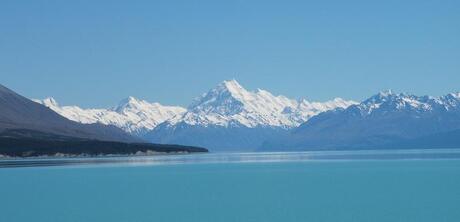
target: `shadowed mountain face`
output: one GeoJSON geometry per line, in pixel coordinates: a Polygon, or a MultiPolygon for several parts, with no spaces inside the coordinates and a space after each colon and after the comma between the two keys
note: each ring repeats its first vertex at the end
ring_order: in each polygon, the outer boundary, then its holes
{"type": "Polygon", "coordinates": [[[99,124],[83,124],[72,121],[65,118],[46,107],[30,100],[1,85],[0,86],[0,133],[8,130],[17,129],[31,130],[35,131],[78,138],[83,138],[87,139],[111,141],[130,142],[141,142],[141,140],[129,135],[121,130],[113,126],[107,126],[99,124]]]}
{"type": "Polygon", "coordinates": [[[417,96],[402,94],[394,94],[390,92],[382,92],[368,99],[357,105],[353,105],[345,109],[339,109],[322,113],[314,117],[294,130],[287,137],[268,140],[260,149],[267,150],[301,150],[324,149],[362,149],[385,148],[416,148],[421,145],[426,148],[438,148],[455,147],[460,148],[460,140],[456,137],[460,128],[460,94],[454,93],[441,97],[417,96]],[[450,141],[445,144],[441,141],[450,141]]]}

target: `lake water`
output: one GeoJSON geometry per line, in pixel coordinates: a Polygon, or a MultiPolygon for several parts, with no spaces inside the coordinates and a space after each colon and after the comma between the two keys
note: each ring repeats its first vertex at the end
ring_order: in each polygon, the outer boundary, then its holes
{"type": "Polygon", "coordinates": [[[346,222],[350,221],[377,222],[381,221],[402,222],[414,221],[423,222],[460,221],[460,150],[413,150],[405,151],[304,152],[300,153],[233,153],[146,157],[124,157],[81,159],[55,159],[9,160],[0,162],[0,222],[50,222],[83,221],[132,222],[153,221],[166,222],[185,221],[189,222],[250,221],[264,222],[317,221],[346,222]]]}

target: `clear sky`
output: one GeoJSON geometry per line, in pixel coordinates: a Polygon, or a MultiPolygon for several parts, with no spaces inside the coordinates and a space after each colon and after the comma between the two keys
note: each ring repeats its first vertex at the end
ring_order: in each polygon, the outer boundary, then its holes
{"type": "Polygon", "coordinates": [[[345,1],[320,0],[316,1],[250,1],[198,1],[151,0],[141,1],[47,1],[1,0],[0,5],[0,83],[30,98],[54,97],[62,104],[75,104],[85,107],[107,107],[130,95],[144,99],[168,104],[187,105],[192,100],[225,79],[235,79],[248,89],[261,88],[290,97],[322,101],[336,97],[360,100],[385,89],[418,94],[440,95],[460,90],[460,1],[425,0],[345,1]]]}

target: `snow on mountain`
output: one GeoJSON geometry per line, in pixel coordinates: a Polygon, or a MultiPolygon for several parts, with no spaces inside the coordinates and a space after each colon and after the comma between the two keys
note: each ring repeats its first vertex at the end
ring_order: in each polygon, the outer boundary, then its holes
{"type": "MultiPolygon", "coordinates": [[[[109,141],[130,142],[143,142],[143,141],[130,135],[118,128],[113,126],[108,126],[100,124],[83,124],[71,121],[51,110],[28,99],[5,87],[0,84],[0,133],[4,137],[27,138],[31,138],[40,140],[44,138],[49,138],[60,139],[72,137],[74,138],[109,141]]],[[[57,104],[54,100],[48,99],[44,102],[50,105],[57,104]]]]}
{"type": "Polygon", "coordinates": [[[387,148],[410,148],[411,144],[416,144],[420,141],[424,141],[436,148],[440,148],[439,143],[431,143],[428,138],[439,140],[440,137],[460,145],[460,140],[456,138],[448,138],[447,135],[459,135],[455,133],[448,133],[460,129],[460,93],[453,93],[439,97],[410,95],[403,93],[398,94],[391,91],[383,91],[365,100],[359,104],[352,105],[345,109],[337,109],[333,111],[324,112],[315,116],[295,129],[286,138],[274,138],[263,144],[263,150],[274,150],[282,148],[286,150],[304,150],[321,148],[326,149],[369,149],[386,147],[387,148]]]}
{"type": "Polygon", "coordinates": [[[373,113],[394,111],[397,110],[404,111],[409,111],[421,113],[428,112],[435,112],[453,110],[460,109],[460,93],[453,93],[443,96],[439,97],[425,96],[421,96],[409,95],[405,93],[394,93],[390,90],[389,90],[378,93],[356,106],[361,111],[361,115],[372,115],[373,113]]]}
{"type": "Polygon", "coordinates": [[[107,125],[113,125],[118,127],[129,133],[140,136],[151,130],[161,123],[178,115],[180,115],[186,111],[184,108],[176,106],[164,106],[158,103],[150,103],[146,101],[137,99],[133,97],[128,97],[120,102],[116,107],[109,109],[83,109],[77,106],[61,106],[52,98],[47,98],[43,100],[33,100],[48,107],[63,116],[71,120],[82,123],[101,123],[107,125]]]}
{"type": "Polygon", "coordinates": [[[270,92],[260,89],[253,92],[249,91],[244,88],[235,80],[232,80],[223,82],[194,101],[189,107],[187,112],[183,115],[168,121],[171,126],[179,123],[185,123],[189,125],[196,125],[207,126],[211,125],[222,126],[243,126],[251,128],[262,126],[289,128],[296,127],[318,113],[337,108],[344,108],[356,103],[352,101],[348,101],[338,98],[323,103],[317,102],[310,102],[304,99],[299,101],[282,96],[274,96],[270,92]]]}
{"type": "Polygon", "coordinates": [[[187,112],[161,124],[150,132],[146,134],[144,138],[156,143],[166,143],[206,147],[215,152],[224,151],[252,151],[256,149],[265,141],[270,138],[282,137],[295,127],[321,112],[337,108],[346,108],[355,102],[337,99],[323,103],[315,102],[309,102],[305,100],[294,100],[281,96],[275,96],[264,90],[249,91],[245,89],[235,80],[223,82],[198,98],[189,106],[187,112]]]}
{"type": "Polygon", "coordinates": [[[300,100],[295,100],[282,96],[276,96],[267,91],[260,89],[249,91],[244,88],[235,80],[230,80],[221,83],[197,99],[186,109],[179,107],[171,107],[163,106],[157,103],[150,103],[130,97],[120,102],[118,106],[111,109],[84,109],[74,106],[61,106],[51,98],[46,99],[39,102],[49,107],[58,113],[72,120],[84,123],[92,123],[96,122],[108,125],[114,125],[130,133],[156,143],[163,143],[200,146],[210,148],[214,150],[253,150],[268,138],[280,136],[287,133],[291,129],[298,126],[312,117],[322,112],[338,108],[344,108],[357,103],[338,98],[323,103],[319,102],[311,102],[304,99],[300,100]]]}

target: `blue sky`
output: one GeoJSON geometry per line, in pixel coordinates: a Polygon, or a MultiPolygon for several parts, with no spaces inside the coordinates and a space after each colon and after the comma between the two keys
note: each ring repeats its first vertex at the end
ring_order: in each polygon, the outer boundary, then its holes
{"type": "Polygon", "coordinates": [[[248,89],[264,88],[274,93],[296,98],[304,97],[313,100],[325,100],[340,96],[349,99],[361,100],[381,90],[390,89],[418,94],[440,95],[460,90],[460,1],[288,1],[52,1],[0,1],[0,83],[30,98],[54,97],[62,104],[76,104],[86,107],[110,107],[129,95],[166,104],[186,105],[193,99],[225,79],[236,79],[248,89]]]}

